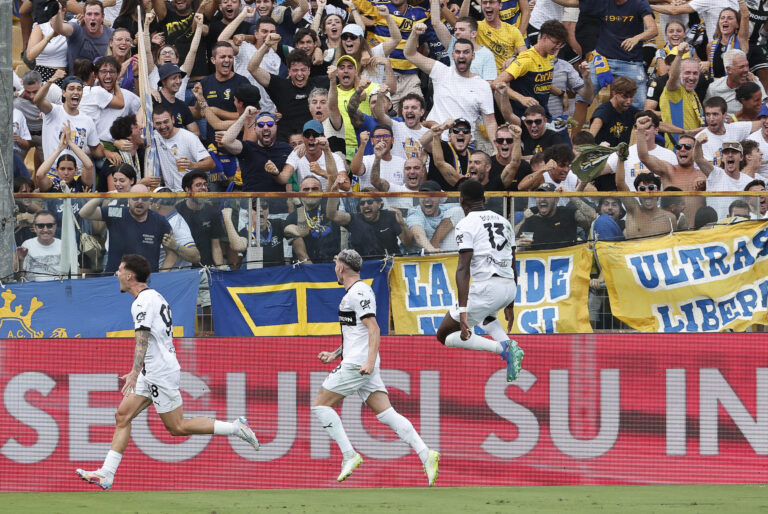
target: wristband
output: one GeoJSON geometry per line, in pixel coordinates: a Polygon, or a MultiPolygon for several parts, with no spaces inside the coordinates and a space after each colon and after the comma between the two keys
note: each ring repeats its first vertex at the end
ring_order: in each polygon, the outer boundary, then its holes
{"type": "Polygon", "coordinates": [[[175,252],[178,253],[181,247],[181,246],[178,242],[177,244],[177,248],[176,246],[175,252]]]}
{"type": "Polygon", "coordinates": [[[467,313],[467,306],[461,307],[462,306],[458,307],[458,312],[459,314],[463,313],[467,313]]]}

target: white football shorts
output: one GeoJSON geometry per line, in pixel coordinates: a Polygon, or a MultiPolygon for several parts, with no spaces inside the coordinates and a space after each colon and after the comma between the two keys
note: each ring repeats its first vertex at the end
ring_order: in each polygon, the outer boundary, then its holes
{"type": "Polygon", "coordinates": [[[356,392],[364,402],[367,400],[368,396],[374,392],[379,391],[387,393],[387,390],[380,376],[380,372],[379,367],[375,367],[372,373],[368,375],[361,375],[360,370],[361,366],[352,364],[342,363],[333,370],[323,382],[322,387],[327,390],[345,396],[349,396],[356,392]]]}
{"type": "MultiPolygon", "coordinates": [[[[514,301],[517,293],[517,285],[512,278],[492,277],[487,280],[479,282],[473,282],[470,286],[467,303],[467,312],[468,324],[470,328],[479,325],[489,316],[496,317],[500,311],[514,301]]],[[[452,319],[459,322],[458,302],[451,307],[449,312],[452,319]]]]}
{"type": "Polygon", "coordinates": [[[173,411],[182,405],[182,399],[179,386],[180,378],[180,372],[165,377],[157,383],[150,383],[147,378],[143,373],[139,373],[136,385],[135,394],[149,398],[152,402],[157,412],[161,414],[173,411]]]}

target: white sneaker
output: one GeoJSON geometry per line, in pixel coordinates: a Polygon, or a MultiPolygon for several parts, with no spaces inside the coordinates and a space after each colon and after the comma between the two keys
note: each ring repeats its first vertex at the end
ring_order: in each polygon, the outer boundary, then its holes
{"type": "Polygon", "coordinates": [[[354,470],[363,462],[363,459],[359,453],[355,453],[354,457],[343,461],[342,465],[342,469],[337,479],[338,482],[341,482],[351,475],[354,470]]]}
{"type": "Polygon", "coordinates": [[[433,450],[429,450],[428,454],[428,458],[424,464],[424,469],[427,475],[428,479],[428,484],[430,487],[434,485],[439,473],[438,469],[438,465],[441,454],[438,452],[433,450]]]}
{"type": "Polygon", "coordinates": [[[252,445],[255,450],[259,451],[259,442],[251,428],[248,426],[246,418],[241,416],[236,420],[232,423],[237,427],[238,430],[236,434],[239,438],[252,445]]]}
{"type": "Polygon", "coordinates": [[[97,472],[100,470],[89,472],[82,469],[77,469],[76,472],[78,476],[87,482],[96,485],[100,487],[104,490],[109,490],[112,486],[113,481],[113,477],[107,476],[102,475],[97,472]]]}

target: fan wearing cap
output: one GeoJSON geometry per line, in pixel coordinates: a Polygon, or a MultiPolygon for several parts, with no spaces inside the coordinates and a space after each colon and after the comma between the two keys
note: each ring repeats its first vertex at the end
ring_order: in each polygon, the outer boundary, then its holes
{"type": "Polygon", "coordinates": [[[475,130],[474,121],[481,117],[488,137],[491,141],[495,139],[497,126],[494,111],[494,102],[491,88],[488,82],[471,72],[471,65],[474,58],[474,46],[470,40],[458,39],[455,43],[452,56],[456,67],[449,67],[418,52],[419,35],[424,34],[427,28],[424,24],[416,23],[404,49],[405,56],[422,71],[430,76],[434,90],[434,105],[427,118],[439,124],[449,119],[461,118],[469,120],[471,132],[475,130]]]}
{"type": "Polygon", "coordinates": [[[334,53],[332,62],[334,62],[343,55],[348,55],[354,58],[356,62],[360,64],[359,75],[368,79],[373,83],[386,84],[393,91],[397,91],[397,82],[391,62],[388,57],[399,44],[402,39],[400,31],[396,23],[384,5],[377,6],[378,12],[384,16],[387,21],[390,30],[391,36],[382,43],[372,48],[365,37],[363,28],[355,23],[348,23],[342,30],[340,47],[334,53]]]}
{"type": "MultiPolygon", "coordinates": [[[[34,98],[34,103],[41,112],[43,116],[42,134],[41,136],[44,158],[49,157],[55,150],[60,140],[61,128],[68,123],[72,134],[72,141],[83,150],[88,147],[91,158],[99,158],[104,157],[104,149],[99,139],[95,124],[91,118],[81,113],[79,107],[83,93],[83,83],[81,79],[71,75],[66,77],[62,84],[62,105],[54,105],[46,98],[49,89],[53,83],[64,77],[65,71],[57,70],[51,78],[41,86],[34,98]]],[[[82,161],[76,158],[78,170],[82,168],[82,161]]]]}
{"type": "Polygon", "coordinates": [[[152,112],[152,121],[155,127],[154,140],[158,152],[160,173],[166,186],[175,192],[182,192],[182,179],[185,173],[194,170],[209,171],[215,168],[215,164],[212,158],[200,141],[198,137],[185,129],[174,126],[171,110],[164,106],[158,104],[152,112]]]}
{"type": "MultiPolygon", "coordinates": [[[[393,255],[400,253],[398,239],[406,249],[413,244],[412,234],[399,209],[393,208],[386,210],[382,209],[383,199],[363,196],[359,200],[359,213],[351,213],[338,211],[339,198],[329,198],[327,204],[327,217],[338,225],[346,227],[350,234],[350,246],[364,256],[371,257],[380,257],[386,254],[393,255]]],[[[338,191],[338,178],[336,183],[331,185],[329,192],[338,191]]],[[[375,188],[369,187],[360,192],[376,192],[375,188]]]]}
{"type": "MultiPolygon", "coordinates": [[[[743,159],[743,150],[741,144],[737,141],[726,141],[722,143],[722,167],[714,166],[710,160],[705,158],[702,151],[709,135],[704,131],[697,135],[694,156],[696,164],[703,174],[707,176],[706,191],[715,191],[732,192],[743,191],[752,178],[740,171],[740,165],[743,159]]],[[[727,217],[728,207],[733,198],[725,197],[711,197],[706,199],[708,205],[716,210],[720,219],[727,217]]]]}
{"type": "Polygon", "coordinates": [[[165,106],[171,111],[174,122],[174,126],[186,129],[200,138],[200,130],[192,113],[187,105],[176,96],[182,85],[184,78],[187,74],[176,65],[169,63],[161,65],[158,69],[157,93],[153,92],[153,97],[155,102],[165,106]]]}
{"type": "Polygon", "coordinates": [[[706,138],[701,143],[701,148],[704,158],[714,165],[723,167],[722,150],[725,141],[740,141],[746,139],[753,132],[761,128],[761,121],[726,123],[727,115],[727,104],[725,100],[719,97],[711,97],[704,102],[704,114],[706,121],[706,128],[698,134],[706,134],[706,138]]]}
{"type": "Polygon", "coordinates": [[[288,68],[288,78],[283,78],[268,72],[260,67],[264,57],[270,49],[276,47],[281,37],[277,34],[269,34],[266,43],[257,50],[248,65],[248,69],[253,76],[266,90],[282,116],[280,125],[278,129],[278,140],[287,142],[291,134],[301,133],[303,125],[312,118],[308,103],[309,93],[316,87],[328,89],[329,85],[329,78],[322,76],[310,77],[310,70],[312,65],[311,58],[304,51],[297,49],[292,51],[285,60],[288,68]]]}
{"type": "Polygon", "coordinates": [[[337,100],[345,131],[346,156],[348,160],[352,160],[359,143],[357,128],[361,126],[363,121],[361,114],[371,115],[370,99],[373,92],[379,85],[371,82],[366,78],[359,78],[358,73],[358,63],[352,56],[344,55],[337,60],[335,72],[336,82],[337,100]]]}
{"type": "Polygon", "coordinates": [[[748,138],[750,140],[756,141],[763,156],[760,169],[758,173],[763,180],[768,179],[768,102],[763,104],[757,119],[761,123],[761,127],[753,132],[748,138]]]}
{"type": "Polygon", "coordinates": [[[66,21],[67,10],[66,6],[60,7],[58,13],[50,19],[51,25],[55,33],[67,37],[69,72],[72,73],[75,60],[82,58],[92,61],[107,54],[109,42],[113,32],[112,28],[104,24],[104,8],[99,0],[86,0],[82,17],[82,26],[75,17],[70,22],[66,21]]]}
{"type": "MultiPolygon", "coordinates": [[[[591,224],[597,217],[597,213],[583,201],[579,203],[573,201],[563,206],[558,206],[558,196],[550,196],[535,198],[535,207],[525,210],[524,219],[517,229],[518,236],[517,243],[518,248],[523,249],[541,250],[561,248],[575,244],[578,236],[578,226],[588,231],[591,224]],[[533,233],[533,238],[521,237],[525,233],[533,233]]],[[[554,194],[556,189],[553,183],[542,183],[535,190],[554,194]]]]}
{"type": "MultiPolygon", "coordinates": [[[[418,197],[419,205],[410,209],[405,220],[414,237],[415,247],[411,249],[405,249],[409,252],[422,250],[428,253],[457,251],[458,247],[454,231],[455,225],[465,216],[457,204],[448,205],[444,204],[445,198],[434,196],[418,197]]],[[[440,186],[436,182],[428,180],[420,185],[419,192],[441,192],[440,186]]]]}
{"type": "MultiPolygon", "coordinates": [[[[117,271],[123,255],[134,253],[144,256],[150,263],[153,271],[157,271],[160,266],[164,272],[174,266],[179,256],[176,252],[177,244],[172,236],[172,230],[169,223],[164,217],[150,209],[150,198],[137,197],[129,199],[128,206],[116,205],[102,206],[103,198],[92,198],[80,209],[79,214],[84,219],[106,222],[110,242],[107,255],[107,261],[104,271],[110,273],[117,271]],[[161,265],[159,259],[161,246],[165,244],[166,257],[161,265]]],[[[130,193],[150,193],[149,189],[144,184],[136,184],[130,188],[130,193]]]]}
{"type": "Polygon", "coordinates": [[[431,129],[422,136],[421,144],[425,151],[431,155],[427,178],[436,181],[444,191],[456,191],[458,182],[468,172],[471,153],[468,148],[471,140],[471,125],[467,120],[459,119],[455,120],[449,120],[441,124],[434,125],[431,129]],[[448,142],[443,141],[439,136],[448,129],[450,133],[448,142]]]}
{"type": "MultiPolygon", "coordinates": [[[[150,208],[166,219],[171,227],[172,233],[165,234],[163,238],[163,247],[174,247],[179,259],[174,263],[174,268],[188,268],[200,262],[200,253],[197,247],[189,226],[186,221],[176,209],[177,199],[172,197],[153,197],[150,202],[150,208]]],[[[158,187],[152,193],[169,193],[173,192],[167,187],[158,187]]],[[[160,263],[165,260],[165,249],[161,247],[160,256],[160,263]]]]}
{"type": "MultiPolygon", "coordinates": [[[[308,176],[313,176],[319,180],[323,190],[327,189],[328,182],[335,182],[338,172],[345,176],[345,162],[337,155],[332,152],[328,142],[324,135],[323,125],[315,120],[309,120],[304,124],[302,133],[303,145],[303,153],[302,157],[295,149],[289,156],[281,172],[276,178],[277,182],[287,181],[295,171],[299,184],[308,176]]],[[[349,182],[342,185],[341,190],[349,190],[349,182]]]]}

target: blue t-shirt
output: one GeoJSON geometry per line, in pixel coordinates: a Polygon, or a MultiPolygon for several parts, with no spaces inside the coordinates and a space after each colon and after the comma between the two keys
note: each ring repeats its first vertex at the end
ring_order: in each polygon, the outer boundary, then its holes
{"type": "Polygon", "coordinates": [[[632,127],[634,126],[634,118],[638,110],[631,106],[626,111],[619,113],[608,100],[600,105],[593,113],[592,119],[599,118],[603,121],[602,126],[595,137],[595,143],[599,144],[606,141],[613,147],[623,142],[629,144],[632,127]]]}
{"type": "MultiPolygon", "coordinates": [[[[243,76],[236,73],[231,77],[223,82],[216,79],[215,74],[209,75],[203,78],[200,82],[207,104],[211,107],[216,107],[229,112],[236,112],[236,108],[234,104],[234,93],[237,88],[241,86],[251,86],[250,82],[243,76]]],[[[215,142],[215,130],[209,123],[203,142],[206,147],[211,143],[215,142]]]]}
{"type": "MultiPolygon", "coordinates": [[[[273,175],[264,170],[266,162],[271,160],[280,172],[284,166],[288,156],[294,149],[287,143],[278,141],[268,148],[263,147],[256,142],[248,141],[242,141],[243,149],[237,157],[240,164],[243,184],[243,191],[250,192],[285,192],[285,185],[278,183],[273,175]]],[[[275,199],[277,201],[270,201],[270,210],[271,214],[288,212],[285,200],[275,199]]]]}
{"type": "Polygon", "coordinates": [[[639,42],[630,53],[621,48],[622,41],[644,32],[643,16],[653,14],[647,0],[627,0],[624,4],[618,5],[613,0],[603,1],[602,11],[600,12],[602,23],[596,50],[606,58],[635,62],[643,62],[643,41],[639,42]]]}
{"type": "Polygon", "coordinates": [[[161,245],[163,236],[173,231],[167,220],[162,216],[151,210],[148,211],[146,220],[142,222],[136,221],[129,212],[129,206],[101,206],[102,219],[106,222],[110,237],[105,271],[109,273],[115,272],[118,268],[124,254],[138,254],[143,256],[150,262],[153,272],[158,271],[161,245]]]}

